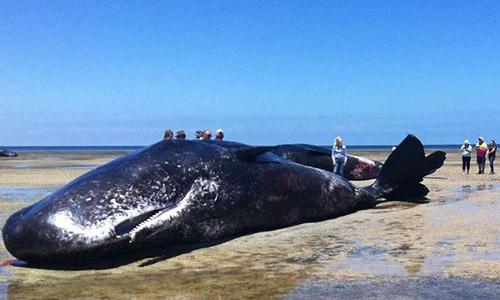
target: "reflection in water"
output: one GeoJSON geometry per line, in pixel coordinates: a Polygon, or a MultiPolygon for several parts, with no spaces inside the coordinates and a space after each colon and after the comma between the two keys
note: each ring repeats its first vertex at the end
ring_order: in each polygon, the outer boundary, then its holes
{"type": "MultiPolygon", "coordinates": [[[[276,267],[263,267],[253,264],[247,256],[243,261],[229,256],[227,261],[221,261],[221,265],[213,265],[208,258],[208,265],[197,268],[187,266],[181,263],[174,264],[167,262],[155,268],[150,267],[144,268],[128,267],[117,270],[101,271],[89,271],[69,273],[37,271],[42,280],[14,282],[8,286],[8,296],[14,298],[40,298],[44,299],[90,298],[115,298],[124,296],[141,299],[172,297],[177,298],[205,298],[209,299],[218,298],[268,298],[286,294],[304,280],[307,272],[284,272],[276,267]]],[[[201,258],[192,257],[195,261],[201,258]]],[[[26,271],[17,275],[22,276],[26,271]]]]}
{"type": "Polygon", "coordinates": [[[0,265],[0,299],[6,299],[6,298],[8,287],[7,281],[9,276],[9,272],[7,268],[4,266],[0,265]]]}
{"type": "Polygon", "coordinates": [[[500,185],[490,184],[479,184],[474,187],[470,185],[463,185],[461,188],[462,191],[466,193],[472,193],[476,191],[481,191],[485,190],[492,191],[498,189],[496,188],[500,188],[500,185]]]}
{"type": "Polygon", "coordinates": [[[23,202],[34,201],[39,200],[50,194],[55,188],[22,188],[6,187],[2,187],[0,190],[0,197],[10,201],[16,201],[23,202]]]}
{"type": "Polygon", "coordinates": [[[478,281],[469,281],[457,279],[420,279],[406,280],[402,279],[390,281],[372,282],[368,281],[357,281],[353,282],[349,281],[333,282],[329,281],[307,282],[299,286],[290,294],[284,299],[416,299],[497,299],[500,291],[498,284],[478,281]]]}
{"type": "Polygon", "coordinates": [[[34,166],[29,164],[23,163],[19,163],[21,164],[13,164],[9,166],[10,168],[15,169],[25,169],[36,170],[40,169],[45,170],[90,170],[98,166],[94,165],[74,165],[48,166],[34,166]]]}
{"type": "Polygon", "coordinates": [[[3,282],[2,275],[0,275],[0,299],[7,299],[8,291],[8,287],[7,283],[3,282]]]}
{"type": "Polygon", "coordinates": [[[440,204],[448,204],[453,202],[466,200],[472,195],[474,195],[474,193],[484,191],[493,192],[500,189],[500,184],[478,184],[474,186],[469,184],[466,185],[458,186],[451,191],[453,192],[452,196],[444,198],[439,201],[440,204]]]}

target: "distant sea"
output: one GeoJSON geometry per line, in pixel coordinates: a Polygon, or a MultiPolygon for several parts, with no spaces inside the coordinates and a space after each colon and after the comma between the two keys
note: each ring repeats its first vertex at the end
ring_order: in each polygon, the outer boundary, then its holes
{"type": "MultiPolygon", "coordinates": [[[[22,153],[23,152],[130,152],[142,149],[148,146],[0,146],[0,149],[9,149],[9,150],[22,153]]],[[[347,145],[348,149],[360,151],[384,151],[391,150],[394,145],[347,145]]],[[[454,144],[445,144],[441,145],[425,145],[425,148],[431,150],[456,150],[460,148],[460,145],[454,144]]],[[[325,148],[329,149],[332,147],[326,144],[325,148]]]]}
{"type": "Polygon", "coordinates": [[[21,153],[24,152],[92,152],[130,152],[141,149],[145,148],[147,146],[0,146],[0,149],[7,149],[12,151],[21,153]]]}

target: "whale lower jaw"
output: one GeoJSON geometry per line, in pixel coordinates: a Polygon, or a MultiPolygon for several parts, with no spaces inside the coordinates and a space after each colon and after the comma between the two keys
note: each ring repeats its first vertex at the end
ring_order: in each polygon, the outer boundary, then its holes
{"type": "Polygon", "coordinates": [[[163,209],[153,213],[153,214],[133,227],[129,232],[115,235],[119,239],[125,238],[129,238],[129,242],[132,243],[137,242],[139,238],[144,239],[154,234],[157,230],[161,228],[165,228],[183,213],[187,208],[191,201],[190,201],[193,194],[193,190],[190,190],[184,197],[183,199],[176,204],[176,206],[163,209]]]}
{"type": "Polygon", "coordinates": [[[179,202],[173,207],[169,207],[161,210],[153,214],[149,217],[132,228],[127,235],[130,243],[141,241],[154,235],[161,230],[171,227],[185,215],[196,199],[207,197],[211,198],[214,203],[218,200],[218,191],[219,185],[216,181],[199,178],[194,181],[194,182],[189,190],[179,202]]]}

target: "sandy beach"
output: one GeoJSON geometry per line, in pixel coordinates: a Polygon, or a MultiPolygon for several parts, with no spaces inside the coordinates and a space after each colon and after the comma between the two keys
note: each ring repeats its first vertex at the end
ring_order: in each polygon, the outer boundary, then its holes
{"type": "MultiPolygon", "coordinates": [[[[112,269],[80,271],[47,270],[16,267],[0,267],[0,299],[68,299],[123,298],[128,299],[173,298],[177,299],[208,298],[234,299],[247,298],[271,299],[280,298],[301,299],[305,297],[323,298],[468,298],[472,297],[493,298],[500,293],[500,175],[478,175],[475,164],[469,176],[462,175],[459,153],[448,153],[444,166],[423,181],[429,189],[429,204],[414,204],[399,202],[387,202],[377,207],[323,222],[302,224],[297,226],[239,237],[224,243],[168,257],[146,259],[112,269]]],[[[12,212],[40,199],[52,191],[91,169],[124,154],[120,152],[88,153],[40,153],[21,153],[18,158],[0,159],[0,227],[12,212]]],[[[361,151],[355,154],[383,161],[389,153],[361,151]]],[[[0,240],[0,261],[12,258],[0,240]]],[[[368,185],[368,181],[354,183],[359,186],[368,185]]]]}

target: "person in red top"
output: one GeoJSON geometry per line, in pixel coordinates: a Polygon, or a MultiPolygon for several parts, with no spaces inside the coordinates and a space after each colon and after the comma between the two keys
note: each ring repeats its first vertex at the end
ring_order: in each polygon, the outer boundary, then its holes
{"type": "Polygon", "coordinates": [[[484,142],[484,138],[480,137],[478,138],[478,142],[476,145],[477,162],[479,171],[478,170],[478,174],[484,174],[486,156],[488,152],[488,147],[486,143],[484,142]]]}

